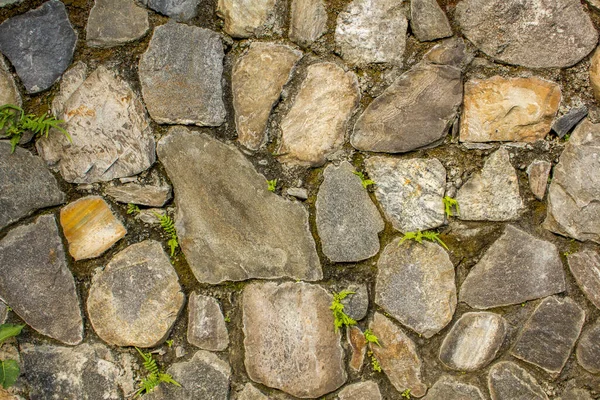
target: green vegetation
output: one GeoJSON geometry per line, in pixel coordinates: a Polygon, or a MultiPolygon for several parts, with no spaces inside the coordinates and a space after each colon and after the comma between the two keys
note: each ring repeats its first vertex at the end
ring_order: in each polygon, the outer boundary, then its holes
{"type": "Polygon", "coordinates": [[[449,250],[447,246],[439,237],[439,233],[432,231],[426,231],[424,232],[418,231],[414,232],[408,232],[404,234],[403,238],[399,241],[398,246],[400,246],[404,241],[409,240],[414,240],[419,243],[422,243],[423,239],[424,239],[441,244],[446,250],[449,250]]]}
{"type": "Polygon", "coordinates": [[[139,213],[140,212],[140,208],[136,205],[131,203],[128,203],[127,208],[127,214],[131,214],[135,215],[139,213]]]}
{"type": "Polygon", "coordinates": [[[173,257],[175,253],[176,248],[179,247],[176,231],[173,220],[167,214],[163,215],[153,212],[154,215],[158,218],[163,229],[170,237],[169,241],[167,243],[170,248],[170,256],[173,257]]]}
{"type": "Polygon", "coordinates": [[[362,185],[365,189],[369,188],[367,187],[376,183],[372,180],[365,177],[364,173],[363,173],[359,171],[354,171],[353,173],[358,176],[361,180],[362,185]]]}
{"type": "Polygon", "coordinates": [[[368,356],[370,356],[372,368],[375,372],[382,372],[382,369],[380,363],[371,351],[369,351],[368,354],[368,356]]]}
{"type": "Polygon", "coordinates": [[[268,188],[269,191],[271,192],[275,192],[277,185],[277,179],[272,179],[274,180],[267,180],[268,188]]]}
{"type": "Polygon", "coordinates": [[[173,346],[174,342],[173,340],[166,340],[166,343],[169,348],[171,348],[173,346]]]}
{"type": "Polygon", "coordinates": [[[160,372],[156,363],[151,354],[142,352],[139,348],[135,347],[135,348],[144,360],[143,366],[148,373],[146,377],[140,382],[139,387],[134,396],[135,399],[140,396],[151,392],[162,383],[169,383],[178,386],[182,386],[169,374],[160,372]]]}
{"type": "Polygon", "coordinates": [[[410,400],[411,398],[411,389],[405,389],[407,390],[403,391],[401,395],[402,397],[410,400]]]}
{"type": "Polygon", "coordinates": [[[448,196],[444,196],[443,201],[446,216],[448,217],[452,216],[456,216],[460,215],[459,205],[457,200],[448,196]],[[455,209],[457,213],[453,213],[453,209],[455,209]]]}
{"type": "Polygon", "coordinates": [[[374,343],[381,347],[381,346],[376,335],[369,329],[368,329],[364,331],[364,336],[368,343],[374,343]]]}
{"type": "MultiPolygon", "coordinates": [[[[0,360],[0,383],[4,389],[6,389],[13,386],[20,374],[20,370],[18,362],[14,360],[0,360]]],[[[3,324],[0,327],[0,346],[9,338],[19,335],[25,325],[3,324]]]]}
{"type": "Polygon", "coordinates": [[[349,295],[356,293],[348,290],[344,290],[339,293],[333,293],[333,300],[329,310],[333,311],[335,331],[337,332],[342,326],[346,326],[355,325],[356,321],[347,315],[344,311],[344,305],[340,302],[349,295]]]}

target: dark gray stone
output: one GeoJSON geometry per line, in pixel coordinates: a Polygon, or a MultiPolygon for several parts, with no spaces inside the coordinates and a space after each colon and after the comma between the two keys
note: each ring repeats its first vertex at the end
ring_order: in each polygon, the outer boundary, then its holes
{"type": "Polygon", "coordinates": [[[71,63],[73,56],[77,39],[77,35],[69,20],[64,4],[57,0],[50,0],[38,8],[8,19],[0,25],[0,51],[10,60],[28,93],[35,93],[43,91],[51,87],[58,79],[71,63]]]}
{"type": "Polygon", "coordinates": [[[141,3],[161,14],[165,15],[174,19],[174,20],[183,22],[195,18],[198,12],[198,5],[200,4],[200,0],[141,0],[141,3]]]}
{"type": "Polygon", "coordinates": [[[154,207],[162,207],[172,196],[172,192],[171,188],[168,184],[158,185],[143,185],[135,183],[129,183],[119,186],[108,187],[105,191],[106,194],[112,197],[117,201],[123,203],[131,203],[154,207]]]}
{"type": "Polygon", "coordinates": [[[552,131],[554,131],[559,138],[563,138],[567,134],[584,118],[588,115],[588,110],[586,106],[580,106],[582,107],[573,108],[569,110],[566,114],[556,120],[552,126],[552,131]]]}
{"type": "Polygon", "coordinates": [[[426,396],[421,399],[424,400],[485,400],[485,398],[481,391],[478,387],[468,384],[460,382],[448,376],[443,376],[429,389],[426,396]]]}
{"type": "Polygon", "coordinates": [[[576,356],[579,364],[588,371],[595,374],[600,373],[600,320],[597,320],[594,324],[588,327],[582,334],[576,349],[576,356]]]}
{"type": "Polygon", "coordinates": [[[451,36],[453,35],[448,19],[436,0],[411,0],[411,24],[412,32],[419,41],[430,41],[451,36]]]}
{"type": "Polygon", "coordinates": [[[90,10],[90,14],[86,26],[86,42],[88,46],[97,47],[109,47],[118,46],[137,39],[143,36],[149,29],[148,13],[144,8],[140,7],[132,0],[95,0],[94,7],[90,10]]]}
{"type": "Polygon", "coordinates": [[[586,296],[596,307],[600,309],[600,255],[595,251],[586,249],[579,252],[567,256],[568,265],[579,286],[586,296]]]}
{"type": "Polygon", "coordinates": [[[341,301],[344,306],[344,312],[349,316],[355,320],[358,321],[362,319],[367,315],[369,303],[369,297],[367,288],[367,284],[352,284],[347,287],[347,289],[355,293],[351,294],[341,301]]]}
{"type": "Polygon", "coordinates": [[[194,292],[189,296],[188,309],[188,321],[187,338],[188,342],[204,350],[217,351],[222,351],[226,349],[229,343],[228,333],[225,321],[220,307],[218,302],[215,298],[201,295],[194,292]]]}
{"type": "Polygon", "coordinates": [[[548,400],[548,398],[533,376],[513,362],[500,362],[492,366],[488,374],[488,382],[490,394],[492,400],[548,400]]]}

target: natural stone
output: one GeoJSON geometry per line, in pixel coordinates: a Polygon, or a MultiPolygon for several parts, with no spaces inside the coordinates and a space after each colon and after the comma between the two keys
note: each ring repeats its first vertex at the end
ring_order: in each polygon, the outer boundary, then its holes
{"type": "Polygon", "coordinates": [[[339,166],[329,165],[323,173],[324,179],[319,189],[316,204],[316,220],[318,232],[322,243],[322,251],[333,262],[354,262],[369,258],[377,254],[379,250],[379,242],[378,233],[384,229],[384,222],[361,182],[361,178],[356,175],[353,166],[347,162],[343,162],[339,166]]]}
{"type": "Polygon", "coordinates": [[[308,47],[325,33],[327,29],[327,12],[323,0],[292,0],[291,7],[290,27],[288,35],[290,40],[301,46],[308,47]]]}
{"type": "Polygon", "coordinates": [[[408,336],[389,319],[377,312],[376,313],[369,327],[378,338],[381,346],[371,346],[374,355],[379,362],[383,371],[389,379],[393,386],[400,392],[410,389],[410,394],[416,397],[421,397],[426,393],[427,387],[422,381],[421,374],[422,361],[417,353],[416,345],[408,336]]]}
{"type": "Polygon", "coordinates": [[[455,36],[443,40],[428,51],[423,57],[424,61],[432,64],[453,66],[462,70],[473,61],[473,56],[472,52],[468,50],[463,39],[455,36]]]}
{"type": "Polygon", "coordinates": [[[445,218],[443,199],[446,185],[446,170],[439,160],[434,158],[426,159],[402,159],[380,156],[376,156],[365,159],[365,166],[370,178],[376,182],[375,195],[380,204],[387,219],[395,229],[405,233],[414,231],[431,229],[443,225],[445,218]]]}
{"type": "Polygon", "coordinates": [[[0,229],[32,213],[38,209],[57,205],[65,202],[65,195],[59,188],[56,180],[39,157],[33,155],[28,151],[19,147],[11,155],[11,146],[8,142],[0,141],[0,229]]]}
{"type": "Polygon", "coordinates": [[[143,209],[134,217],[147,224],[156,225],[160,225],[160,217],[168,214],[166,210],[157,208],[153,208],[149,209],[143,209]],[[156,214],[160,215],[158,218],[156,214]]]}
{"type": "Polygon", "coordinates": [[[251,163],[236,149],[222,143],[202,133],[193,133],[182,127],[172,129],[159,143],[158,150],[159,157],[174,187],[177,210],[175,222],[180,244],[192,271],[199,281],[214,284],[229,280],[236,281],[255,278],[265,279],[287,277],[304,280],[318,280],[323,277],[314,242],[308,227],[308,212],[300,203],[288,201],[277,195],[268,191],[264,176],[257,173],[251,163]]]}
{"type": "Polygon", "coordinates": [[[293,103],[291,108],[281,122],[281,142],[278,153],[283,155],[278,159],[285,163],[308,166],[319,166],[324,164],[328,155],[340,149],[344,142],[344,138],[348,121],[358,105],[360,94],[356,75],[350,71],[346,72],[334,63],[328,62],[323,62],[310,65],[307,69],[307,74],[293,103]]]}
{"type": "Polygon", "coordinates": [[[443,376],[429,389],[426,396],[421,400],[485,400],[485,398],[481,391],[478,387],[468,384],[460,382],[447,376],[443,376]]]}
{"type": "Polygon", "coordinates": [[[64,105],[64,112],[60,117],[65,120],[65,127],[73,141],[68,140],[63,134],[57,131],[51,132],[47,138],[40,138],[36,143],[37,150],[47,163],[56,164],[65,180],[72,183],[94,183],[137,174],[149,168],[155,162],[155,142],[143,104],[126,82],[117,76],[115,72],[100,66],[77,88],[64,105]]]}
{"type": "Polygon", "coordinates": [[[440,361],[449,368],[464,371],[476,371],[488,365],[496,356],[506,336],[508,325],[505,319],[499,315],[489,312],[470,312],[462,315],[444,339],[440,349],[440,361]]]}
{"type": "Polygon", "coordinates": [[[524,2],[517,0],[465,0],[456,5],[455,17],[460,26],[462,33],[481,50],[489,56],[499,61],[531,68],[562,68],[574,65],[587,55],[597,46],[598,34],[589,16],[584,10],[580,0],[557,0],[549,2],[534,1],[524,2]]]}
{"type": "Polygon", "coordinates": [[[172,197],[171,188],[168,184],[158,185],[143,185],[135,183],[129,183],[119,186],[108,187],[105,191],[106,194],[112,197],[117,201],[123,203],[130,203],[144,205],[154,207],[161,207],[172,197]]]}
{"type": "Polygon", "coordinates": [[[600,101],[600,51],[596,50],[590,60],[589,81],[596,101],[600,101]]]}
{"type": "Polygon", "coordinates": [[[559,138],[563,138],[584,118],[588,115],[588,110],[586,106],[580,106],[582,107],[571,108],[566,114],[559,118],[553,123],[552,127],[552,131],[554,131],[559,138]]]}
{"type": "Polygon", "coordinates": [[[570,270],[572,274],[575,278],[579,286],[588,299],[600,310],[600,256],[596,251],[586,249],[576,253],[567,255],[567,259],[570,270]]]}
{"type": "Polygon", "coordinates": [[[448,20],[444,12],[436,0],[411,0],[410,4],[411,12],[411,29],[416,38],[420,41],[430,41],[451,36],[453,34],[448,20]]]}
{"type": "Polygon", "coordinates": [[[582,334],[576,349],[576,355],[578,363],[589,372],[596,374],[600,373],[600,322],[598,319],[594,324],[587,328],[582,334]]]}
{"type": "Polygon", "coordinates": [[[533,376],[513,362],[504,362],[495,363],[490,370],[488,374],[488,384],[492,400],[548,400],[548,398],[533,376]]]}
{"type": "Polygon", "coordinates": [[[175,23],[167,23],[156,28],[146,52],[141,56],[139,64],[139,74],[143,97],[151,117],[158,123],[167,124],[193,124],[201,126],[220,126],[224,121],[226,113],[223,101],[222,79],[224,51],[220,36],[211,30],[175,23]]]}
{"type": "Polygon", "coordinates": [[[94,275],[87,300],[87,308],[90,320],[95,331],[101,339],[110,344],[120,346],[154,347],[166,339],[184,303],[184,295],[179,284],[177,275],[160,243],[152,240],[147,240],[128,247],[115,255],[103,270],[94,275]]]}
{"type": "Polygon", "coordinates": [[[346,386],[345,388],[338,393],[338,400],[381,400],[382,398],[379,388],[376,382],[372,381],[363,381],[346,386]]]}
{"type": "Polygon", "coordinates": [[[268,397],[266,396],[253,385],[247,382],[242,391],[237,395],[237,400],[268,400],[268,397]]]}
{"type": "Polygon", "coordinates": [[[246,53],[238,59],[233,68],[232,79],[233,104],[235,112],[236,129],[238,134],[238,141],[244,146],[255,151],[266,141],[266,128],[271,110],[279,99],[284,85],[289,81],[293,67],[302,56],[301,52],[285,45],[265,42],[253,42],[246,53]]]}
{"type": "Polygon", "coordinates": [[[86,28],[86,41],[88,46],[95,47],[111,47],[118,46],[137,39],[143,36],[149,30],[148,12],[144,9],[135,4],[134,0],[96,0],[90,12],[86,28]]]}
{"type": "Polygon", "coordinates": [[[350,370],[356,373],[360,373],[362,369],[363,364],[368,343],[361,329],[355,326],[350,326],[347,331],[347,340],[351,350],[351,357],[349,363],[350,370]]]}
{"type": "Polygon", "coordinates": [[[4,324],[5,323],[8,316],[8,314],[9,310],[7,305],[4,302],[0,301],[0,324],[4,324]]]}
{"type": "Polygon", "coordinates": [[[344,366],[344,356],[340,341],[340,333],[334,331],[333,316],[329,308],[333,297],[319,286],[305,283],[282,283],[266,282],[247,285],[244,290],[242,299],[245,360],[246,371],[253,381],[278,389],[297,397],[306,398],[316,398],[335,390],[343,384],[347,378],[344,366]]]}
{"type": "Polygon", "coordinates": [[[527,172],[529,180],[529,185],[532,192],[537,199],[541,201],[544,197],[548,183],[549,174],[553,165],[549,162],[541,160],[536,160],[531,163],[527,169],[527,172]]]}
{"type": "Polygon", "coordinates": [[[18,89],[16,85],[12,75],[9,70],[5,62],[3,57],[0,57],[0,105],[11,104],[19,106],[23,105],[22,104],[22,100],[18,89]]]}
{"type": "Polygon", "coordinates": [[[550,131],[551,126],[561,101],[561,90],[558,84],[537,77],[523,78],[506,78],[498,76],[482,80],[474,79],[467,82],[464,89],[464,99],[460,130],[460,140],[464,142],[517,141],[532,142],[543,139],[550,131]]]}
{"type": "Polygon", "coordinates": [[[12,307],[13,311],[23,319],[27,324],[40,333],[70,345],[76,345],[83,340],[83,322],[75,282],[67,264],[61,238],[53,215],[42,215],[36,219],[34,223],[17,227],[9,231],[0,242],[0,298],[12,307]]]}
{"type": "Polygon", "coordinates": [[[94,258],[99,256],[114,245],[118,241],[125,236],[127,230],[111,211],[107,203],[99,196],[88,196],[75,201],[62,208],[60,214],[60,222],[65,236],[69,244],[69,252],[76,261],[84,259],[94,258]]]}
{"type": "Polygon", "coordinates": [[[264,27],[273,16],[275,9],[275,0],[245,0],[241,1],[229,0],[218,0],[217,5],[217,15],[225,20],[223,30],[228,34],[235,38],[247,38],[255,34],[255,32],[264,27]]]}
{"type": "Polygon", "coordinates": [[[155,11],[181,22],[188,21],[194,18],[198,13],[198,7],[201,1],[199,0],[141,0],[140,2],[155,11]]]}
{"type": "Polygon", "coordinates": [[[59,118],[63,118],[64,114],[65,104],[77,89],[81,86],[88,76],[88,68],[87,64],[81,61],[77,61],[63,74],[60,83],[60,89],[53,99],[51,109],[53,114],[59,118]]]}
{"type": "Polygon", "coordinates": [[[560,157],[559,163],[554,167],[553,178],[548,191],[548,210],[547,217],[542,226],[550,231],[583,241],[590,240],[600,244],[600,172],[598,155],[600,151],[600,124],[592,124],[587,118],[575,128],[560,157]]]}
{"type": "Polygon", "coordinates": [[[224,317],[218,302],[215,298],[201,295],[194,292],[189,296],[188,311],[188,319],[187,338],[188,342],[204,350],[217,351],[221,351],[226,349],[229,343],[228,333],[224,317]]]}
{"type": "Polygon", "coordinates": [[[288,188],[286,192],[289,196],[292,196],[297,198],[301,200],[307,200],[308,198],[308,190],[305,188],[288,188]]]}
{"type": "Polygon", "coordinates": [[[577,388],[572,388],[561,395],[561,397],[558,397],[557,400],[594,400],[588,391],[583,389],[577,388]]]}
{"type": "Polygon", "coordinates": [[[518,339],[510,353],[516,357],[539,367],[553,375],[557,375],[561,372],[569,357],[585,321],[585,313],[574,301],[567,297],[563,299],[553,296],[545,299],[540,303],[526,323],[518,339]]]}
{"type": "Polygon", "coordinates": [[[371,63],[389,63],[401,66],[403,62],[403,57],[406,44],[406,33],[408,25],[405,14],[405,3],[392,0],[379,1],[367,0],[353,0],[344,10],[338,14],[335,35],[335,42],[344,60],[351,64],[363,65],[371,63]]]}
{"type": "Polygon", "coordinates": [[[459,218],[463,220],[490,221],[508,221],[518,219],[524,208],[524,204],[520,196],[518,178],[515,170],[510,161],[509,152],[503,146],[486,159],[482,170],[476,173],[459,189],[456,198],[460,206],[459,218]]]}
{"type": "Polygon", "coordinates": [[[465,302],[471,307],[479,309],[485,309],[516,304],[562,292],[566,289],[565,278],[561,261],[556,246],[549,242],[537,238],[508,224],[502,236],[493,243],[480,260],[472,269],[462,285],[460,292],[460,301],[465,302]]]}
{"type": "Polygon", "coordinates": [[[361,320],[367,315],[369,303],[369,296],[366,284],[352,284],[347,287],[347,290],[354,292],[340,301],[344,306],[344,312],[353,319],[357,321],[361,320]]]}
{"type": "Polygon", "coordinates": [[[50,0],[39,7],[17,16],[5,20],[0,26],[0,50],[11,62],[28,93],[35,93],[43,91],[51,87],[71,63],[73,56],[77,39],[77,35],[70,22],[64,4],[58,0],[50,0]]]}
{"type": "MultiPolygon", "coordinates": [[[[0,0],[0,7],[3,7],[12,4],[17,4],[22,2],[24,0],[0,0]]],[[[10,400],[13,398],[9,399],[10,400]]]]}

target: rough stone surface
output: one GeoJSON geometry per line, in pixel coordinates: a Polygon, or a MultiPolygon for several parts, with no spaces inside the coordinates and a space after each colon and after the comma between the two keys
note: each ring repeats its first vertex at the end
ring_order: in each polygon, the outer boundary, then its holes
{"type": "Polygon", "coordinates": [[[137,174],[149,168],[155,162],[155,142],[143,104],[127,83],[114,73],[102,66],[97,69],[79,86],[65,103],[63,115],[58,116],[65,120],[65,127],[72,139],[72,143],[61,133],[57,131],[51,132],[48,137],[37,140],[36,147],[41,156],[50,164],[56,164],[65,180],[72,183],[91,183],[105,181],[137,174]]]}
{"type": "Polygon", "coordinates": [[[451,36],[453,35],[448,19],[436,0],[411,0],[410,4],[411,12],[411,29],[416,38],[420,41],[430,41],[451,36]]]}
{"type": "Polygon", "coordinates": [[[529,166],[527,170],[529,181],[529,185],[532,192],[537,199],[542,201],[545,195],[549,176],[552,166],[553,165],[549,162],[541,160],[534,160],[529,166]]]}
{"type": "Polygon", "coordinates": [[[446,184],[446,170],[439,160],[434,158],[428,159],[401,159],[379,156],[375,156],[365,160],[365,166],[370,178],[376,182],[375,195],[382,208],[387,220],[391,222],[394,228],[404,233],[414,231],[431,229],[442,225],[445,220],[443,200],[446,184]]]}
{"type": "Polygon", "coordinates": [[[506,320],[499,315],[489,312],[472,312],[463,314],[446,336],[440,348],[440,359],[444,365],[452,369],[464,371],[476,371],[488,365],[496,356],[506,336],[508,326],[506,320]]]}
{"type": "Polygon", "coordinates": [[[260,391],[253,385],[251,383],[247,383],[237,397],[237,400],[268,400],[268,397],[260,391]]]}
{"type": "Polygon", "coordinates": [[[327,28],[327,11],[323,0],[293,0],[291,4],[291,9],[290,26],[288,35],[290,40],[301,46],[309,46],[326,32],[327,28]]]}
{"type": "Polygon", "coordinates": [[[36,93],[48,89],[56,82],[71,63],[77,39],[77,35],[69,20],[64,4],[57,0],[50,0],[38,8],[29,11],[23,14],[5,20],[0,26],[0,50],[11,62],[28,93],[36,93]]]}
{"type": "Polygon", "coordinates": [[[286,163],[309,166],[319,166],[324,164],[328,155],[340,149],[344,142],[344,137],[348,121],[358,105],[360,94],[356,75],[352,71],[346,72],[334,63],[323,62],[310,65],[307,69],[307,74],[293,103],[291,108],[281,122],[282,137],[278,153],[282,155],[279,160],[286,163]]]}
{"type": "Polygon", "coordinates": [[[159,157],[174,187],[177,210],[175,221],[181,247],[194,274],[199,281],[214,284],[228,280],[236,281],[255,278],[273,278],[288,277],[305,280],[318,280],[323,277],[314,242],[308,228],[308,213],[301,204],[288,201],[268,191],[264,176],[257,173],[251,163],[236,149],[200,133],[192,133],[181,126],[173,129],[159,142],[158,151],[159,157]]]}
{"type": "Polygon", "coordinates": [[[105,191],[106,194],[112,197],[117,201],[123,203],[131,203],[154,207],[162,207],[167,201],[171,199],[172,195],[171,187],[167,184],[160,185],[143,185],[135,183],[128,183],[124,185],[118,186],[108,187],[105,191]]]}
{"type": "Polygon", "coordinates": [[[104,269],[94,275],[87,302],[87,308],[90,320],[95,331],[101,339],[110,344],[120,346],[154,347],[166,339],[170,330],[182,309],[185,297],[178,282],[178,277],[160,243],[152,240],[147,240],[128,247],[114,256],[104,269]]]}
{"type": "Polygon", "coordinates": [[[175,23],[167,23],[156,28],[146,52],[141,56],[139,64],[139,74],[144,101],[152,118],[158,123],[169,124],[193,124],[201,126],[220,126],[224,121],[226,112],[223,101],[222,79],[224,51],[220,36],[211,30],[175,23]]]}
{"type": "Polygon", "coordinates": [[[22,105],[22,99],[13,77],[8,68],[5,62],[3,57],[0,57],[0,105],[9,104],[20,106],[22,105]]]}
{"type": "Polygon", "coordinates": [[[550,132],[551,126],[561,101],[561,90],[558,84],[537,77],[523,78],[506,78],[498,76],[482,80],[474,79],[467,82],[464,89],[464,101],[461,119],[460,134],[460,141],[467,142],[515,141],[533,142],[537,140],[542,140],[550,132]]]}
{"type": "Polygon", "coordinates": [[[567,259],[569,267],[579,286],[589,300],[600,310],[600,255],[595,251],[587,249],[576,253],[567,255],[567,259]]]}
{"type": "Polygon", "coordinates": [[[198,7],[202,0],[141,0],[140,2],[155,11],[171,18],[177,21],[187,21],[194,18],[198,13],[198,7]]]}
{"type": "Polygon", "coordinates": [[[189,296],[188,311],[188,321],[187,338],[188,342],[204,350],[217,351],[221,351],[226,349],[229,343],[228,333],[225,321],[220,307],[218,302],[215,298],[201,295],[194,292],[189,296]]]}
{"type": "Polygon", "coordinates": [[[598,34],[590,18],[579,0],[532,1],[508,0],[465,0],[456,5],[455,17],[461,28],[462,33],[481,50],[494,59],[511,64],[534,68],[568,67],[575,64],[587,55],[597,46],[598,34]]]}
{"type": "Polygon", "coordinates": [[[8,307],[6,304],[0,301],[0,324],[4,324],[5,323],[8,316],[8,311],[9,313],[8,307]]]}
{"type": "Polygon", "coordinates": [[[594,400],[590,394],[587,390],[576,388],[574,388],[567,391],[560,396],[562,397],[558,397],[557,400],[594,400]]]}
{"type": "Polygon", "coordinates": [[[81,61],[76,61],[62,76],[60,82],[60,90],[53,98],[51,107],[53,115],[57,116],[59,118],[63,118],[65,105],[66,103],[73,94],[84,82],[88,75],[88,68],[87,64],[81,61]]]}
{"type": "Polygon", "coordinates": [[[379,250],[379,242],[378,233],[384,229],[384,222],[376,207],[371,200],[360,179],[355,173],[354,167],[349,162],[344,162],[338,166],[330,165],[324,171],[324,180],[319,189],[316,204],[316,220],[318,232],[322,243],[322,251],[332,262],[350,262],[364,260],[377,254],[379,250]]]}
{"type": "Polygon", "coordinates": [[[468,384],[460,382],[447,376],[443,376],[429,389],[426,396],[421,400],[484,400],[486,399],[478,387],[468,384]]]}
{"type": "Polygon", "coordinates": [[[600,322],[598,319],[594,324],[587,328],[582,334],[576,349],[576,355],[578,363],[589,372],[596,374],[600,373],[600,322]]]}
{"type": "Polygon", "coordinates": [[[307,200],[308,198],[308,190],[305,188],[287,188],[286,193],[290,196],[292,196],[297,198],[301,200],[307,200]]]}
{"type": "Polygon", "coordinates": [[[513,362],[500,362],[492,366],[488,374],[488,384],[492,400],[548,400],[548,398],[533,376],[513,362]]]}
{"type": "Polygon", "coordinates": [[[223,30],[228,34],[235,38],[247,38],[254,35],[256,31],[264,27],[271,18],[274,11],[275,0],[243,0],[239,1],[233,0],[218,0],[217,5],[217,15],[224,19],[224,26],[223,30]]]}
{"type": "Polygon", "coordinates": [[[369,327],[378,338],[381,346],[371,346],[374,355],[379,362],[383,371],[389,379],[392,384],[399,392],[403,392],[407,389],[411,390],[411,395],[418,397],[422,397],[426,392],[427,388],[421,379],[421,368],[422,362],[417,352],[415,343],[399,328],[389,319],[381,314],[376,312],[369,327]]]}
{"type": "Polygon", "coordinates": [[[346,386],[345,388],[338,393],[338,400],[383,400],[378,386],[376,382],[372,381],[363,381],[346,386]]]}
{"type": "Polygon", "coordinates": [[[366,284],[352,284],[347,287],[347,289],[354,293],[341,300],[341,302],[344,306],[344,312],[353,319],[357,321],[361,320],[367,316],[369,304],[369,296],[366,284]]]}
{"type": "Polygon", "coordinates": [[[542,226],[551,231],[583,241],[588,240],[600,243],[600,156],[600,124],[593,124],[586,118],[574,131],[566,145],[559,162],[554,168],[552,181],[548,191],[548,212],[547,217],[542,226]]]}
{"type": "Polygon", "coordinates": [[[76,345],[83,340],[83,323],[75,281],[68,267],[55,219],[53,215],[44,215],[37,218],[34,223],[20,226],[9,231],[0,242],[0,298],[14,310],[27,324],[40,333],[70,345],[76,345]]]}
{"type": "Polygon", "coordinates": [[[11,145],[7,142],[0,141],[0,229],[1,229],[41,208],[57,205],[65,202],[65,195],[59,188],[56,180],[39,157],[33,155],[27,150],[17,147],[15,153],[11,154],[11,145]]]}
{"type": "Polygon", "coordinates": [[[484,309],[516,304],[562,292],[566,289],[562,264],[556,246],[549,242],[537,238],[508,224],[502,236],[494,242],[477,264],[473,267],[461,287],[460,294],[460,301],[465,302],[473,308],[484,309]]]}
{"type": "Polygon", "coordinates": [[[285,45],[265,42],[253,42],[243,56],[238,59],[233,68],[232,79],[233,104],[235,112],[236,129],[238,134],[238,140],[243,146],[256,151],[266,140],[266,128],[271,110],[280,98],[283,87],[290,79],[293,67],[302,56],[301,52],[285,45]]]}
{"type": "Polygon", "coordinates": [[[571,108],[566,114],[559,118],[553,123],[552,127],[552,131],[554,131],[559,138],[563,138],[566,135],[584,118],[588,115],[588,110],[586,106],[580,106],[582,107],[571,108]]]}
{"type": "Polygon", "coordinates": [[[432,64],[453,66],[462,70],[472,62],[474,56],[470,50],[469,51],[463,39],[454,35],[453,37],[442,40],[439,44],[436,45],[423,56],[424,61],[432,64]]]}
{"type": "Polygon", "coordinates": [[[278,389],[297,397],[306,398],[319,397],[340,387],[347,379],[344,367],[343,352],[340,342],[340,333],[334,331],[333,317],[329,309],[333,297],[319,286],[303,283],[268,283],[253,283],[245,287],[242,298],[245,363],[247,373],[253,381],[278,389]]]}
{"type": "Polygon", "coordinates": [[[351,370],[356,373],[360,373],[362,369],[368,342],[367,342],[361,329],[355,326],[350,326],[347,331],[347,340],[351,350],[351,357],[349,361],[349,366],[351,370]]]}
{"type": "Polygon", "coordinates": [[[509,152],[503,146],[486,159],[482,170],[471,177],[458,191],[456,198],[460,206],[460,220],[508,221],[518,219],[524,208],[524,204],[520,196],[518,178],[515,170],[510,161],[509,152]]]}
{"type": "Polygon", "coordinates": [[[595,97],[596,101],[600,101],[600,51],[596,50],[590,60],[589,81],[595,97]]]}
{"type": "Polygon", "coordinates": [[[94,7],[91,9],[86,28],[86,41],[88,46],[97,47],[111,47],[120,45],[137,39],[143,36],[149,30],[148,12],[141,7],[137,6],[133,0],[95,0],[94,7]]]}
{"type": "Polygon", "coordinates": [[[371,63],[390,63],[401,66],[403,62],[403,57],[406,44],[406,33],[408,25],[405,14],[405,3],[392,0],[379,1],[369,0],[354,0],[344,10],[338,14],[335,35],[335,41],[343,59],[352,64],[363,65],[371,63]]]}

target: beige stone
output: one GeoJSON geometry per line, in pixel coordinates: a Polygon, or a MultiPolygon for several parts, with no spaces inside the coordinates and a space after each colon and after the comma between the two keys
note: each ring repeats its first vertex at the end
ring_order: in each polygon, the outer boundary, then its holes
{"type": "Polygon", "coordinates": [[[11,104],[21,106],[22,102],[21,97],[16,85],[13,77],[7,67],[3,57],[0,57],[0,106],[7,104],[11,104]]]}
{"type": "Polygon", "coordinates": [[[291,16],[289,34],[290,40],[302,46],[308,46],[324,34],[327,28],[327,13],[323,0],[293,0],[291,6],[291,16]]]}
{"type": "Polygon", "coordinates": [[[256,30],[262,27],[267,21],[270,14],[273,10],[275,4],[275,0],[218,0],[217,7],[217,15],[224,19],[224,31],[233,37],[238,38],[246,38],[252,36],[256,30]]]}
{"type": "Polygon", "coordinates": [[[530,188],[535,197],[540,201],[544,198],[548,183],[548,179],[551,169],[552,165],[549,161],[536,160],[531,163],[527,170],[529,181],[530,188]]]}
{"type": "Polygon", "coordinates": [[[590,60],[590,68],[589,72],[590,76],[590,83],[593,90],[594,96],[597,99],[595,100],[600,102],[600,52],[597,48],[590,60]]]}

